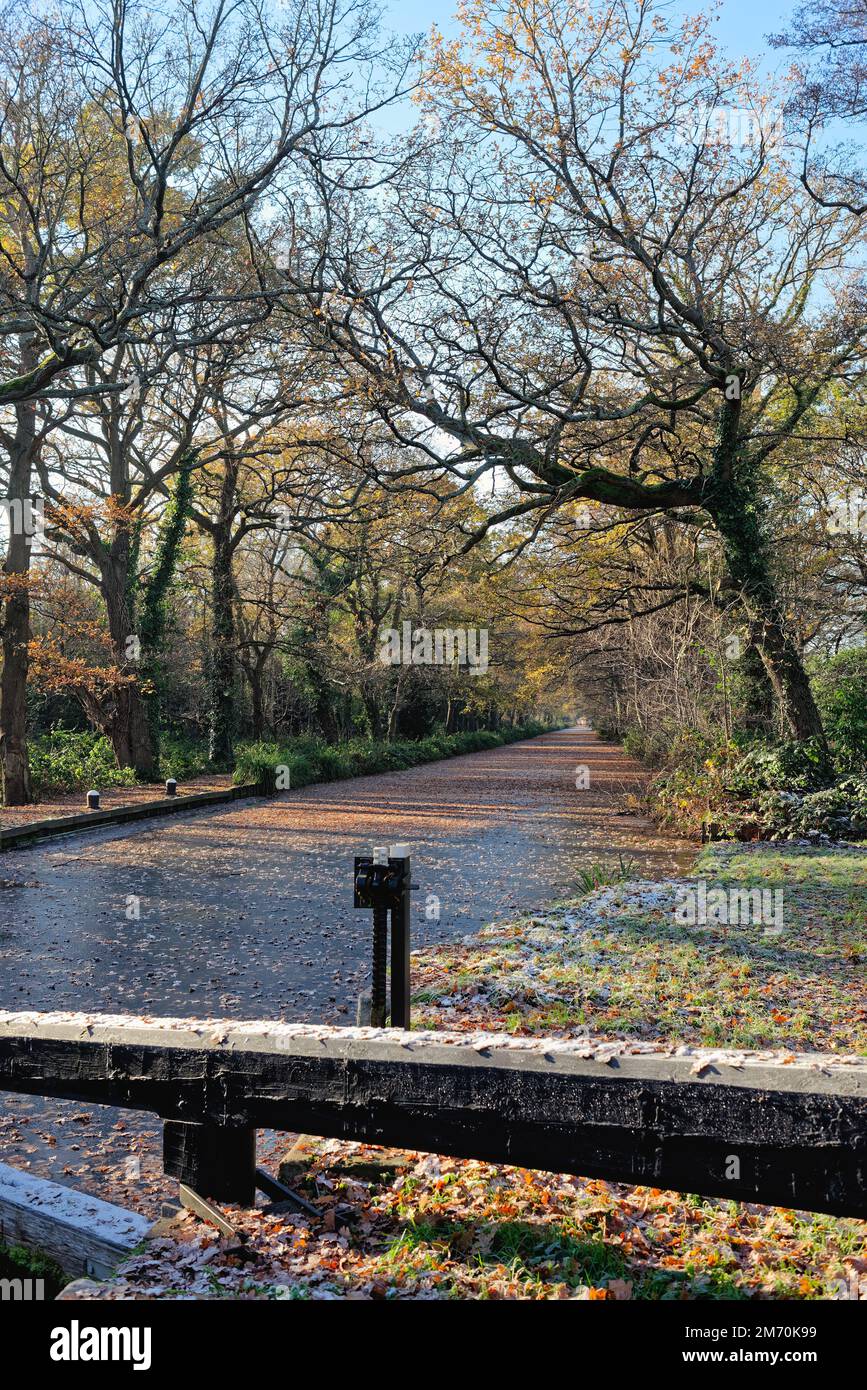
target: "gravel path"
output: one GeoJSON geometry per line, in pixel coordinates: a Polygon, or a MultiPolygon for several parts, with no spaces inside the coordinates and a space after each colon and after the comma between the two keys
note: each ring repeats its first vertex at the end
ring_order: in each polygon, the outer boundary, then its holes
{"type": "MultiPolygon", "coordinates": [[[[689,843],[663,837],[640,817],[622,814],[626,793],[639,790],[641,775],[634,761],[580,728],[397,773],[305,788],[268,801],[255,801],[79,836],[5,854],[0,861],[0,1009],[60,1009],[340,1022],[353,1021],[354,1002],[368,974],[369,914],[352,909],[352,856],[376,843],[410,841],[414,858],[414,945],[431,945],[570,892],[580,866],[620,854],[635,860],[635,877],[662,877],[687,867],[693,852],[689,843]],[[589,768],[589,788],[575,788],[578,765],[589,768]]],[[[160,1186],[154,1123],[147,1117],[8,1096],[0,1118],[0,1158],[147,1210],[160,1186]]]]}

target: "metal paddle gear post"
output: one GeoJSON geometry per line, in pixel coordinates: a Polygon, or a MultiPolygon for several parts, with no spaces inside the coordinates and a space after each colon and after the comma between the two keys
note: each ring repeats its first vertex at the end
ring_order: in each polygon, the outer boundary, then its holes
{"type": "Polygon", "coordinates": [[[375,847],[372,856],[355,857],[354,904],[356,908],[373,909],[371,1025],[385,1027],[387,1011],[387,953],[388,949],[387,912],[391,913],[391,998],[390,1021],[392,1026],[409,1029],[410,1025],[410,917],[411,867],[408,846],[401,844],[390,847],[375,847]]]}

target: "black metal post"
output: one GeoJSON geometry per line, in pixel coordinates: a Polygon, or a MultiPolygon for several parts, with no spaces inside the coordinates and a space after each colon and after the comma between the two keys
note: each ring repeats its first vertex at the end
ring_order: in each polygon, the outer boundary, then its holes
{"type": "Polygon", "coordinates": [[[391,915],[391,1025],[403,1028],[410,1027],[410,905],[411,877],[410,860],[407,845],[394,845],[390,854],[382,846],[375,848],[372,856],[355,858],[354,903],[357,908],[373,909],[373,959],[371,1005],[371,1025],[385,1027],[387,1008],[388,916],[391,915]]]}
{"type": "Polygon", "coordinates": [[[401,853],[389,859],[389,864],[400,869],[401,879],[399,899],[391,909],[391,1026],[406,1029],[410,1029],[410,982],[411,860],[404,846],[394,846],[401,853]]]}
{"type": "Polygon", "coordinates": [[[385,905],[377,903],[373,907],[372,991],[371,1000],[371,1025],[375,1027],[384,1027],[386,1022],[387,996],[387,956],[388,934],[388,913],[385,905]]]}

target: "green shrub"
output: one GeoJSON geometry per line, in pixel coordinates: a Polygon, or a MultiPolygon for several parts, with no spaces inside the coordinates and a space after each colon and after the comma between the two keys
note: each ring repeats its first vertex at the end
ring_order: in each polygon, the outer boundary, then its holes
{"type": "Polygon", "coordinates": [[[651,782],[649,797],[654,818],[662,825],[676,828],[684,833],[697,835],[712,808],[723,796],[723,784],[728,774],[730,751],[723,746],[712,756],[701,761],[690,758],[666,770],[651,782]]]}
{"type": "Polygon", "coordinates": [[[209,765],[207,747],[203,744],[167,733],[160,733],[160,747],[159,774],[161,779],[174,778],[181,782],[200,776],[212,770],[209,765]]]}
{"type": "Polygon", "coordinates": [[[356,739],[335,746],[305,735],[282,744],[262,742],[244,745],[238,749],[233,780],[237,784],[255,784],[269,791],[274,790],[278,767],[288,769],[288,786],[296,788],[318,782],[338,780],[375,773],[397,771],[456,755],[493,748],[547,731],[537,720],[522,726],[498,731],[465,732],[449,735],[438,733],[419,740],[403,740],[377,743],[356,739]]]}
{"type": "Polygon", "coordinates": [[[136,778],[133,769],[118,767],[110,741],[106,736],[92,732],[78,732],[62,729],[52,729],[50,733],[37,736],[30,741],[29,752],[31,775],[36,798],[55,793],[87,790],[92,787],[127,786],[135,784],[136,778]]]}
{"type": "Polygon", "coordinates": [[[713,833],[748,838],[778,836],[800,838],[812,830],[836,839],[867,839],[867,777],[862,775],[867,757],[867,649],[861,648],[835,656],[813,674],[814,687],[841,777],[830,783],[824,752],[818,740],[769,742],[743,736],[728,745],[692,731],[661,731],[651,735],[632,727],[621,737],[625,751],[651,768],[660,769],[649,785],[648,799],[656,821],[688,834],[698,834],[706,824],[714,826],[713,833]]]}
{"type": "Polygon", "coordinates": [[[594,720],[593,725],[594,730],[602,742],[607,743],[617,743],[621,742],[625,739],[625,735],[621,729],[614,725],[603,722],[595,722],[594,720]]]}
{"type": "Polygon", "coordinates": [[[320,764],[315,753],[308,748],[309,740],[301,740],[294,746],[263,742],[242,746],[237,752],[233,780],[237,784],[255,784],[265,790],[274,790],[277,768],[284,767],[288,769],[288,785],[298,787],[322,780],[320,764]]]}
{"type": "Polygon", "coordinates": [[[805,742],[786,741],[771,745],[757,744],[744,753],[733,768],[729,778],[729,786],[734,791],[747,794],[760,790],[809,791],[818,789],[827,784],[823,752],[817,740],[805,742]]]}
{"type": "Polygon", "coordinates": [[[679,735],[662,730],[651,733],[633,726],[623,736],[623,746],[626,753],[652,768],[663,766],[671,757],[673,744],[679,735]]]}
{"type": "Polygon", "coordinates": [[[800,837],[812,832],[818,832],[832,839],[861,840],[867,837],[867,777],[846,776],[840,779],[835,785],[801,795],[795,792],[773,790],[760,793],[756,800],[757,819],[764,837],[773,834],[800,837]]]}
{"type": "Polygon", "coordinates": [[[70,1282],[69,1278],[55,1261],[40,1250],[18,1244],[6,1245],[0,1241],[0,1279],[21,1279],[44,1280],[47,1299],[55,1299],[60,1291],[70,1282]]]}
{"type": "Polygon", "coordinates": [[[812,682],[815,697],[839,768],[844,772],[857,771],[867,768],[867,646],[842,651],[814,668],[812,682]]]}

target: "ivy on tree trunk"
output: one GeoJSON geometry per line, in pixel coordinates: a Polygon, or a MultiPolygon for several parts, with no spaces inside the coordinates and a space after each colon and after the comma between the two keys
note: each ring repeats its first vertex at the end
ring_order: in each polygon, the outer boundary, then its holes
{"type": "MultiPolygon", "coordinates": [[[[161,654],[167,623],[167,596],[176,572],[180,549],[193,500],[192,474],[196,461],[195,452],[189,452],[181,459],[174,488],[159,527],[152,573],[142,589],[142,596],[137,614],[131,601],[130,611],[139,645],[138,676],[146,728],[130,729],[136,736],[131,739],[133,765],[140,776],[152,779],[157,773],[159,758],[159,724],[161,695],[164,682],[161,654]]],[[[138,538],[136,534],[131,547],[128,592],[132,601],[138,561],[138,538]]]]}

